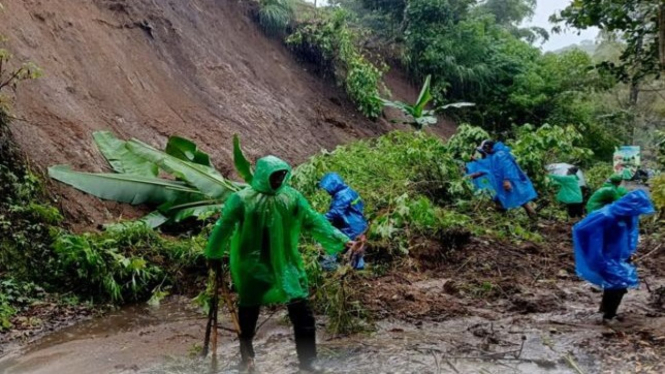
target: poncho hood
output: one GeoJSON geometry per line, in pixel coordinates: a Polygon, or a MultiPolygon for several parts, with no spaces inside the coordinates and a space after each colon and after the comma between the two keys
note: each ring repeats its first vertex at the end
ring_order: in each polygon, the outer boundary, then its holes
{"type": "Polygon", "coordinates": [[[291,168],[289,164],[282,160],[274,156],[266,156],[257,161],[253,179],[251,185],[254,190],[266,194],[273,195],[277,193],[286,186],[291,176],[291,168]],[[281,186],[276,190],[271,187],[270,181],[270,177],[274,172],[287,171],[287,174],[281,186]]]}
{"type": "Polygon", "coordinates": [[[327,173],[322,179],[319,185],[320,187],[332,195],[342,190],[347,187],[340,175],[336,173],[327,173]]]}

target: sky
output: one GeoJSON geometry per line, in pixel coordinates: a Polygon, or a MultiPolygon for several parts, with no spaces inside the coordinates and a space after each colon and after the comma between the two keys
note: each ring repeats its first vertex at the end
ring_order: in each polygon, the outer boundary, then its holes
{"type": "MultiPolygon", "coordinates": [[[[550,40],[541,46],[544,51],[553,51],[572,44],[576,44],[584,40],[595,40],[599,30],[595,28],[580,31],[576,30],[569,30],[565,33],[555,34],[550,33],[550,40]]],[[[572,0],[538,0],[536,12],[532,20],[525,24],[529,25],[544,27],[549,32],[554,25],[550,24],[548,19],[551,15],[567,6],[572,0]]]]}
{"type": "MultiPolygon", "coordinates": [[[[542,45],[538,44],[544,51],[553,51],[584,40],[595,40],[599,30],[595,28],[584,30],[584,31],[570,30],[560,34],[551,34],[549,41],[542,45]]],[[[554,25],[549,23],[549,17],[556,12],[566,7],[573,0],[538,0],[535,14],[532,20],[524,24],[529,25],[537,26],[545,28],[549,33],[554,25]]],[[[318,4],[325,4],[328,0],[317,0],[318,4]]],[[[315,0],[305,0],[313,3],[315,0]]]]}

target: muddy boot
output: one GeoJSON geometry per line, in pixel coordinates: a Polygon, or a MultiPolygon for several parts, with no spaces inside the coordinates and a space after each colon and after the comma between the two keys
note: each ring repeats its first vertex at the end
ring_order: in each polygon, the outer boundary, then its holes
{"type": "Polygon", "coordinates": [[[241,359],[240,368],[240,373],[256,373],[254,362],[255,352],[253,346],[253,340],[260,311],[260,306],[242,307],[242,306],[238,308],[238,316],[241,332],[239,338],[241,359]]]}
{"type": "Polygon", "coordinates": [[[600,310],[603,314],[603,320],[608,321],[613,319],[617,316],[617,312],[618,308],[621,303],[623,296],[627,293],[627,289],[617,289],[613,290],[604,290],[600,310]]]}
{"type": "Polygon", "coordinates": [[[294,331],[297,355],[299,360],[299,366],[303,373],[319,373],[319,369],[314,365],[317,357],[316,340],[316,333],[315,320],[312,312],[306,300],[300,299],[288,304],[289,317],[294,327],[294,331]]]}

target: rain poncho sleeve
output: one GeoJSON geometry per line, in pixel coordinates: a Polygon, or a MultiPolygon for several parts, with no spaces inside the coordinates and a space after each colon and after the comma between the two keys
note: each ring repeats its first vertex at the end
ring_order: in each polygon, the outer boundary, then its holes
{"type": "Polygon", "coordinates": [[[578,275],[591,283],[608,290],[636,287],[639,283],[636,268],[628,260],[637,248],[639,231],[638,230],[639,216],[645,214],[651,214],[655,211],[652,204],[645,191],[632,191],[619,200],[592,213],[573,227],[573,235],[576,269],[578,275]]]}
{"type": "Polygon", "coordinates": [[[242,211],[242,202],[237,194],[232,194],[226,202],[222,211],[222,215],[215,225],[210,236],[205,252],[206,259],[221,259],[227,250],[229,240],[235,232],[237,223],[241,217],[242,211]]]}
{"type": "Polygon", "coordinates": [[[582,191],[579,185],[579,178],[574,175],[569,175],[563,176],[550,174],[549,177],[552,185],[559,187],[559,191],[556,196],[558,201],[565,204],[579,204],[583,202],[583,196],[582,191]]]}
{"type": "Polygon", "coordinates": [[[287,163],[273,156],[269,156],[258,160],[251,186],[234,194],[226,201],[222,215],[211,234],[205,254],[208,258],[221,258],[230,239],[230,267],[234,285],[238,292],[240,306],[253,306],[265,304],[286,303],[294,299],[307,298],[309,294],[309,289],[303,260],[298,247],[302,229],[311,232],[331,253],[342,250],[349,239],[333,227],[325,218],[314,211],[303,196],[296,190],[288,186],[291,168],[287,163]],[[287,172],[282,184],[275,189],[270,182],[272,174],[287,172]]]}
{"type": "Polygon", "coordinates": [[[328,219],[311,208],[311,207],[304,197],[301,197],[301,202],[302,208],[305,212],[303,223],[303,229],[312,235],[315,240],[321,244],[328,254],[336,254],[342,251],[345,247],[345,245],[350,239],[339,230],[332,226],[328,219]]]}
{"type": "Polygon", "coordinates": [[[470,162],[466,164],[466,170],[469,176],[477,173],[481,173],[481,175],[473,179],[472,182],[476,190],[480,191],[484,191],[488,193],[492,197],[496,196],[495,183],[493,175],[490,171],[491,166],[489,159],[481,159],[470,162]]]}
{"type": "Polygon", "coordinates": [[[511,209],[519,207],[537,198],[537,194],[531,182],[525,173],[523,172],[510,152],[510,148],[497,141],[493,148],[495,152],[487,157],[490,161],[490,170],[493,176],[497,194],[496,198],[505,209],[511,209]],[[512,187],[512,191],[506,191],[503,186],[504,181],[509,181],[512,187]]]}

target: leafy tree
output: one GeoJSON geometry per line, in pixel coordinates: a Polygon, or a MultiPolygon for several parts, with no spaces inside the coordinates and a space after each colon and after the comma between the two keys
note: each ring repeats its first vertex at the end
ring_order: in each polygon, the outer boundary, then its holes
{"type": "Polygon", "coordinates": [[[493,15],[497,24],[504,27],[516,37],[526,40],[533,44],[539,37],[545,41],[549,38],[549,34],[543,27],[528,27],[524,28],[519,26],[525,19],[529,19],[534,15],[537,2],[536,0],[486,0],[477,7],[478,12],[488,13],[493,15]]]}
{"type": "MultiPolygon", "coordinates": [[[[15,90],[19,82],[26,80],[35,79],[41,76],[41,70],[34,64],[30,62],[25,63],[17,67],[12,65],[11,62],[13,55],[6,49],[2,48],[2,46],[7,40],[0,34],[0,112],[7,112],[8,110],[9,98],[3,94],[3,90],[11,89],[15,90]]],[[[2,10],[1,3],[0,5],[0,11],[2,10]]]]}
{"type": "MultiPolygon", "coordinates": [[[[621,80],[625,82],[632,82],[635,86],[647,76],[659,74],[665,61],[665,49],[662,45],[665,41],[662,37],[665,32],[665,6],[661,0],[645,0],[641,1],[625,0],[576,0],[561,12],[552,16],[552,21],[580,29],[586,29],[590,27],[597,27],[606,32],[618,34],[625,41],[626,45],[618,63],[606,62],[603,66],[610,70],[621,80]]],[[[635,103],[638,97],[634,97],[631,101],[635,103]]],[[[562,29],[558,27],[556,31],[562,29]]]]}

